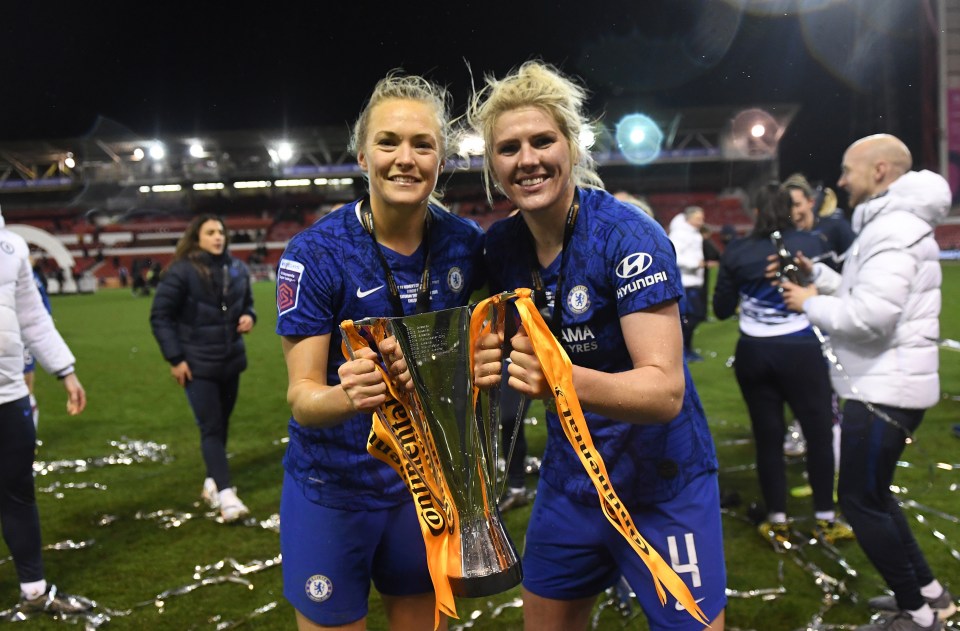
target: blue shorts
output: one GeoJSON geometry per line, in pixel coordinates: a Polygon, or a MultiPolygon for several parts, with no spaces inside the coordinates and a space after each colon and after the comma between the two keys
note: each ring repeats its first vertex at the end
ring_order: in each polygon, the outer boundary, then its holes
{"type": "Polygon", "coordinates": [[[413,501],[391,509],[360,511],[347,511],[322,506],[306,499],[299,485],[289,474],[285,473],[280,508],[280,534],[284,595],[296,610],[316,624],[327,626],[346,625],[367,616],[371,580],[380,594],[395,596],[415,595],[434,592],[426,561],[425,547],[413,501]]]}
{"type": "MultiPolygon", "coordinates": [[[[572,600],[595,596],[614,585],[623,576],[635,592],[652,631],[667,630],[703,631],[704,626],[687,613],[668,592],[666,605],[661,605],[649,570],[627,541],[607,520],[598,505],[588,506],[572,501],[541,479],[527,530],[523,557],[524,587],[533,594],[549,599],[572,600]]],[[[678,496],[667,502],[630,510],[631,517],[644,538],[673,568],[685,583],[709,620],[713,620],[726,606],[726,580],[717,474],[704,474],[694,479],[678,496]]]]}

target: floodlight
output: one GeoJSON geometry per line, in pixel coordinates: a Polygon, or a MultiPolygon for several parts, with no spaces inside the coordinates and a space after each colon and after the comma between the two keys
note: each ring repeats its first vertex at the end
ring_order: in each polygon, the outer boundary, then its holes
{"type": "Polygon", "coordinates": [[[459,143],[459,151],[460,155],[483,155],[485,147],[485,143],[480,135],[472,133],[464,134],[459,143]]]}
{"type": "Polygon", "coordinates": [[[635,164],[647,164],[654,161],[660,153],[664,136],[658,125],[649,117],[643,114],[635,113],[623,117],[617,125],[615,134],[618,146],[621,152],[628,161],[635,164]]]}
{"type": "Polygon", "coordinates": [[[158,141],[156,141],[149,147],[149,154],[152,159],[156,161],[162,160],[165,156],[166,153],[164,145],[158,141]]]}
{"type": "Polygon", "coordinates": [[[584,127],[581,131],[578,139],[580,146],[583,150],[588,150],[596,143],[596,135],[593,129],[589,127],[584,127]]]}
{"type": "Polygon", "coordinates": [[[771,114],[760,108],[750,108],[738,112],[731,121],[726,141],[727,152],[731,157],[752,158],[769,158],[776,154],[779,140],[783,133],[781,126],[771,114]]]}

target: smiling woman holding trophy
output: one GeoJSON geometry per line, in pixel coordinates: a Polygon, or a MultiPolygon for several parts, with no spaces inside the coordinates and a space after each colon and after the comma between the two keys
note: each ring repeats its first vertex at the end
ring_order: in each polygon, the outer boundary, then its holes
{"type": "MultiPolygon", "coordinates": [[[[426,79],[393,71],[377,84],[354,126],[351,145],[368,182],[369,195],[338,208],[292,239],[278,265],[277,295],[278,325],[288,371],[288,400],[292,408],[280,513],[285,597],[295,606],[299,629],[364,629],[371,580],[382,597],[391,631],[409,631],[435,628],[436,601],[414,502],[401,477],[388,465],[367,452],[372,413],[387,400],[388,391],[375,351],[366,347],[355,352],[354,359],[344,362],[338,325],[343,321],[378,316],[396,317],[466,305],[479,284],[482,231],[476,223],[449,213],[432,197],[449,149],[449,94],[426,79]]],[[[446,618],[439,617],[439,628],[446,628],[446,618]]],[[[390,347],[379,348],[390,356],[390,347]]]]}
{"type": "MultiPolygon", "coordinates": [[[[684,362],[678,302],[683,293],[674,251],[663,228],[639,209],[606,192],[579,137],[586,124],[583,89],[551,66],[532,60],[502,79],[487,77],[486,86],[475,95],[467,117],[485,141],[485,180],[508,197],[520,212],[494,224],[486,231],[485,260],[493,291],[532,287],[535,306],[543,315],[546,333],[526,328],[512,338],[508,383],[526,396],[549,399],[558,406],[547,414],[547,444],[525,543],[523,593],[525,629],[586,630],[596,597],[624,576],[635,591],[652,630],[723,629],[726,586],[715,451],[702,407],[684,362]],[[557,384],[543,348],[559,340],[572,365],[566,384],[557,384]]],[[[501,357],[495,334],[477,355],[478,373],[499,376],[501,357]]]]}

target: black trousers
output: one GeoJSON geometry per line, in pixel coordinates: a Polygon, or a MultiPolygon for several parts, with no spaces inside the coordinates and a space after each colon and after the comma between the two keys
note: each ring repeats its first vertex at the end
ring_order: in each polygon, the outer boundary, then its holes
{"type": "Polygon", "coordinates": [[[206,476],[214,479],[219,490],[233,487],[227,458],[226,447],[228,437],[229,419],[236,402],[239,386],[239,374],[216,380],[195,377],[187,383],[185,391],[201,435],[201,451],[206,467],[206,476]]]}
{"type": "Polygon", "coordinates": [[[680,304],[682,337],[685,351],[692,351],[692,337],[698,325],[705,320],[706,316],[705,289],[702,287],[686,287],[684,290],[684,297],[680,304]]]}
{"type": "Polygon", "coordinates": [[[786,512],[787,480],[783,449],[783,443],[786,429],[784,404],[788,405],[800,423],[807,445],[806,468],[812,492],[815,511],[830,511],[834,509],[833,493],[834,471],[832,390],[826,361],[822,355],[819,341],[812,335],[792,335],[762,338],[741,335],[737,343],[734,370],[750,416],[755,443],[758,479],[767,512],[786,512]]]}
{"type": "MultiPolygon", "coordinates": [[[[935,580],[933,574],[896,499],[890,491],[897,463],[905,448],[905,433],[870,411],[861,401],[846,400],[844,407],[841,435],[840,475],[838,485],[839,503],[857,538],[859,544],[895,595],[900,609],[917,610],[925,603],[919,588],[935,580]]],[[[912,433],[921,423],[925,410],[897,408],[874,405],[912,433]]]]}
{"type": "Polygon", "coordinates": [[[40,522],[35,496],[33,468],[36,434],[29,397],[0,405],[0,522],[3,538],[11,553],[19,581],[23,583],[38,581],[45,577],[41,551],[42,546],[40,522]]]}

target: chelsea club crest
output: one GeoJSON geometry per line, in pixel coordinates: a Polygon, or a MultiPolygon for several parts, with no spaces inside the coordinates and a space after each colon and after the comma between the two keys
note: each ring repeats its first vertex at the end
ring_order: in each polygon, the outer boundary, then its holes
{"type": "Polygon", "coordinates": [[[590,300],[588,290],[585,285],[577,285],[570,290],[567,297],[567,306],[572,313],[581,314],[587,311],[590,306],[590,300]]]}
{"type": "Polygon", "coordinates": [[[463,288],[464,282],[463,274],[460,268],[455,266],[450,269],[447,278],[448,286],[452,292],[458,292],[463,288]]]}
{"type": "Polygon", "coordinates": [[[315,602],[324,602],[332,595],[333,587],[332,582],[327,576],[317,574],[310,577],[305,584],[305,590],[308,597],[315,602]]]}

